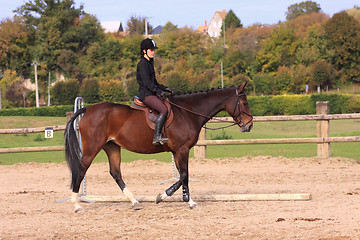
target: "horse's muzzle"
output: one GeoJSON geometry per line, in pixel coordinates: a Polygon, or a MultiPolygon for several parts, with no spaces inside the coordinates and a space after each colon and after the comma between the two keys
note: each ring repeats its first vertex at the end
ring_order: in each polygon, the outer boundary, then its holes
{"type": "Polygon", "coordinates": [[[251,125],[244,125],[240,127],[240,128],[242,132],[250,132],[253,127],[253,124],[249,124],[251,125]]]}

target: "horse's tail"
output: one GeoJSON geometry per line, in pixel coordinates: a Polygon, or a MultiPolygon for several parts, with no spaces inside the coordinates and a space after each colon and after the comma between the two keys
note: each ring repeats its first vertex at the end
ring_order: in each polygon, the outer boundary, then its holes
{"type": "Polygon", "coordinates": [[[74,122],[77,117],[81,114],[85,113],[86,112],[86,108],[81,108],[73,115],[67,124],[66,127],[64,134],[65,144],[65,153],[67,162],[69,167],[71,171],[72,177],[71,188],[73,188],[74,184],[78,182],[80,180],[81,176],[81,170],[82,166],[81,159],[81,154],[82,156],[81,150],[76,133],[74,127],[74,122]]]}

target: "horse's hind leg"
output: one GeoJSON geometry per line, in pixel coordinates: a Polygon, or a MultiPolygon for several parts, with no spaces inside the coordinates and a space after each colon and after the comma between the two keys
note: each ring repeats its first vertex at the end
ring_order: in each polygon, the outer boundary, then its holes
{"type": "Polygon", "coordinates": [[[122,191],[128,199],[132,202],[132,206],[134,210],[138,210],[142,208],[140,204],[135,198],[133,194],[131,192],[126,186],[122,178],[120,164],[121,166],[121,147],[116,144],[116,143],[112,142],[108,142],[103,148],[107,155],[109,160],[110,169],[110,173],[122,191]]]}

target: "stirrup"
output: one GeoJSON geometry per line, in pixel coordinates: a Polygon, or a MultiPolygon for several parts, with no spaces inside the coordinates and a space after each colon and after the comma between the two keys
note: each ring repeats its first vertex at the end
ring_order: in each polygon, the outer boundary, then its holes
{"type": "Polygon", "coordinates": [[[156,139],[156,140],[154,139],[152,143],[154,144],[152,145],[162,145],[166,144],[169,140],[168,138],[163,138],[161,135],[160,138],[156,139]]]}

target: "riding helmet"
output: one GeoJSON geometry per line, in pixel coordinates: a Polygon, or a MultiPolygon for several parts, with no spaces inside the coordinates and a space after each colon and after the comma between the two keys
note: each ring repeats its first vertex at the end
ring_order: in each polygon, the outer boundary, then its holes
{"type": "Polygon", "coordinates": [[[149,38],[144,39],[141,43],[140,47],[141,53],[143,50],[152,49],[158,49],[158,47],[156,45],[155,41],[149,38]]]}

